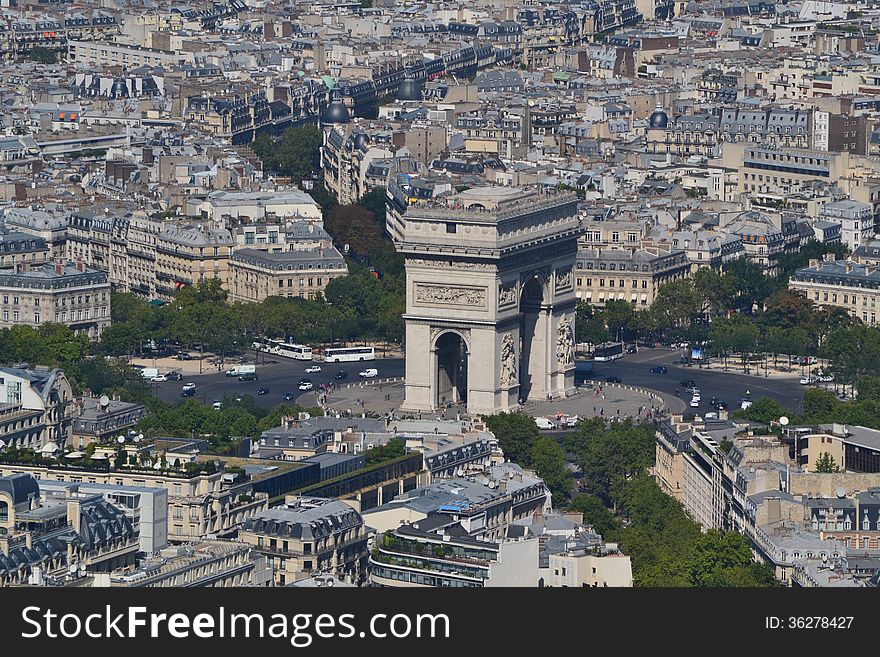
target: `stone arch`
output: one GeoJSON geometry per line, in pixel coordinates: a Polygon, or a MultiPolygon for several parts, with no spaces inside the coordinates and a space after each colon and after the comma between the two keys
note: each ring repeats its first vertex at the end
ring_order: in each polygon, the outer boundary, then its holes
{"type": "Polygon", "coordinates": [[[431,355],[436,375],[435,396],[434,403],[439,409],[449,404],[467,403],[467,381],[468,367],[471,351],[468,337],[465,332],[454,328],[445,328],[437,331],[432,341],[431,355]]]}

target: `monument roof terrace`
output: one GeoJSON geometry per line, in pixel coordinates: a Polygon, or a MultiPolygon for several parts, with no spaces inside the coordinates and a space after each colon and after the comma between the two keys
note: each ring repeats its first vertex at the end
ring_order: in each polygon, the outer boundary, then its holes
{"type": "Polygon", "coordinates": [[[578,236],[584,230],[577,211],[578,198],[575,194],[564,192],[547,192],[499,187],[473,188],[430,203],[409,206],[404,216],[404,226],[397,250],[406,253],[456,253],[473,256],[498,258],[516,251],[537,247],[566,235],[578,236]]]}

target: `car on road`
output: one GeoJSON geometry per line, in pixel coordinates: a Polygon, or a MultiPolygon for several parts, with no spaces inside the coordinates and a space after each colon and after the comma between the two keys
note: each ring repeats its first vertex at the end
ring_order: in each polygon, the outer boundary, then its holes
{"type": "Polygon", "coordinates": [[[812,375],[808,375],[800,379],[800,385],[811,385],[815,384],[818,380],[818,378],[812,375]]]}
{"type": "Polygon", "coordinates": [[[334,375],[334,379],[339,380],[345,379],[348,377],[348,373],[344,370],[340,370],[334,375]]]}
{"type": "Polygon", "coordinates": [[[305,381],[299,384],[298,389],[302,391],[308,391],[313,389],[314,387],[313,383],[305,381]]]}
{"type": "Polygon", "coordinates": [[[604,381],[610,383],[622,383],[622,379],[620,377],[616,376],[609,376],[604,379],[604,381]]]}
{"type": "Polygon", "coordinates": [[[194,393],[196,392],[194,388],[188,389],[185,388],[181,391],[180,396],[183,397],[192,397],[196,394],[194,393]]]}
{"type": "Polygon", "coordinates": [[[545,417],[535,417],[534,420],[539,429],[546,430],[557,429],[557,424],[545,417]]]}
{"type": "Polygon", "coordinates": [[[269,389],[264,387],[262,387],[258,389],[257,394],[261,396],[269,393],[269,389]]]}
{"type": "Polygon", "coordinates": [[[170,371],[167,375],[168,380],[180,381],[183,377],[182,373],[175,371],[171,372],[170,371]]]}
{"type": "Polygon", "coordinates": [[[223,407],[223,403],[220,401],[217,401],[213,402],[212,407],[216,410],[221,410],[223,407]]]}
{"type": "Polygon", "coordinates": [[[655,366],[650,369],[650,373],[655,374],[666,374],[668,371],[667,367],[663,366],[655,366]]]}
{"type": "Polygon", "coordinates": [[[290,392],[286,392],[284,396],[285,401],[292,401],[294,398],[294,394],[290,392]]]}
{"type": "Polygon", "coordinates": [[[359,372],[359,376],[363,378],[375,378],[378,374],[378,370],[375,368],[369,368],[359,372]]]}
{"type": "Polygon", "coordinates": [[[195,391],[196,389],[196,384],[191,382],[183,385],[182,388],[183,391],[195,391]]]}
{"type": "Polygon", "coordinates": [[[151,379],[152,382],[164,382],[168,381],[168,377],[166,375],[160,374],[159,375],[153,376],[151,379]]]}
{"type": "Polygon", "coordinates": [[[752,400],[743,398],[745,399],[740,399],[740,407],[743,411],[747,409],[753,404],[752,400]]]}
{"type": "Polygon", "coordinates": [[[704,420],[715,420],[719,419],[719,416],[717,412],[708,412],[703,415],[704,420]]]}
{"type": "Polygon", "coordinates": [[[631,345],[626,348],[626,353],[628,354],[632,354],[637,353],[637,348],[635,345],[631,345]]]}
{"type": "Polygon", "coordinates": [[[728,404],[723,401],[719,400],[712,404],[712,406],[718,411],[727,410],[728,408],[728,404]]]}
{"type": "Polygon", "coordinates": [[[317,365],[308,366],[305,370],[306,373],[316,373],[321,372],[321,367],[317,365]]]}
{"type": "Polygon", "coordinates": [[[692,407],[699,407],[700,403],[700,399],[696,398],[693,398],[690,403],[691,408],[692,407]]]}
{"type": "Polygon", "coordinates": [[[686,390],[690,391],[697,387],[695,382],[692,380],[682,380],[680,383],[681,387],[686,390]]]}

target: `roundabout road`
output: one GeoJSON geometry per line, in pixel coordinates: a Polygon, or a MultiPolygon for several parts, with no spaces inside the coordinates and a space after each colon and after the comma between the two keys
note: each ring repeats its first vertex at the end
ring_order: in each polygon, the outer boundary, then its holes
{"type": "Polygon", "coordinates": [[[403,358],[383,359],[363,362],[325,363],[321,361],[300,361],[273,356],[266,360],[262,354],[256,366],[258,381],[240,381],[234,377],[226,377],[224,373],[215,370],[209,373],[187,375],[180,381],[169,381],[161,383],[151,383],[157,396],[166,401],[179,401],[183,383],[196,383],[195,398],[208,404],[222,400],[225,394],[251,395],[258,405],[270,408],[282,403],[294,403],[301,395],[308,395],[309,391],[299,391],[297,385],[300,378],[310,378],[317,390],[321,383],[335,383],[341,385],[362,381],[358,373],[367,368],[378,369],[378,378],[384,379],[404,376],[404,362],[403,358]],[[304,369],[315,364],[322,368],[321,372],[307,374],[304,369]],[[348,373],[347,379],[337,380],[333,377],[340,371],[348,373]],[[268,388],[269,392],[263,396],[256,393],[261,388],[268,388]],[[288,402],[284,399],[287,392],[292,393],[294,399],[288,402]]]}

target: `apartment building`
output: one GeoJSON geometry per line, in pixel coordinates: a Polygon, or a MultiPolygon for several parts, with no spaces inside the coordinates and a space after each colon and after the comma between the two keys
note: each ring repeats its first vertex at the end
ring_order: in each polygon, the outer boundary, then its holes
{"type": "Polygon", "coordinates": [[[47,262],[49,247],[43,239],[23,232],[7,229],[0,223],[0,268],[10,268],[22,262],[32,265],[37,265],[47,262]]]}
{"type": "Polygon", "coordinates": [[[875,325],[877,321],[877,307],[880,296],[880,275],[875,264],[864,264],[848,260],[810,260],[809,266],[795,271],[789,279],[789,288],[796,291],[807,299],[820,306],[841,308],[870,325],[875,325]]]}
{"type": "Polygon", "coordinates": [[[377,537],[375,553],[369,557],[370,585],[377,587],[451,587],[455,588],[504,587],[537,587],[539,583],[539,540],[522,528],[516,528],[515,537],[490,540],[473,538],[467,532],[459,533],[447,527],[436,528],[432,517],[409,524],[400,526],[377,537]]]}
{"type": "Polygon", "coordinates": [[[99,339],[104,329],[110,325],[110,285],[105,272],[87,268],[82,261],[46,263],[31,267],[29,263],[20,263],[13,269],[0,270],[0,327],[23,325],[37,327],[46,322],[64,323],[77,333],[85,333],[92,340],[99,339]]]}
{"type": "Polygon", "coordinates": [[[347,275],[348,271],[343,256],[334,248],[305,251],[289,251],[281,253],[271,253],[248,248],[235,250],[229,260],[229,280],[228,287],[232,301],[251,302],[260,302],[271,296],[281,296],[313,299],[322,294],[331,280],[347,275]]]}
{"type": "Polygon", "coordinates": [[[142,404],[126,402],[108,397],[83,396],[75,399],[74,408],[76,416],[72,429],[72,444],[79,449],[85,448],[91,443],[107,443],[131,429],[147,414],[146,409],[142,404]]]}
{"type": "Polygon", "coordinates": [[[89,495],[100,495],[109,503],[113,505],[125,514],[138,537],[140,552],[147,555],[153,554],[165,548],[168,543],[167,533],[168,529],[168,493],[164,488],[152,487],[118,486],[112,485],[38,480],[41,495],[66,497],[71,491],[89,495]]]}
{"type": "Polygon", "coordinates": [[[40,585],[47,579],[63,579],[72,568],[95,572],[108,572],[134,563],[139,546],[137,533],[124,513],[98,495],[88,495],[72,489],[59,496],[41,494],[37,480],[27,473],[0,477],[0,582],[0,586],[40,585]]]}
{"type": "Polygon", "coordinates": [[[199,539],[209,534],[225,534],[237,527],[249,517],[268,508],[268,494],[255,493],[252,486],[246,482],[242,484],[224,482],[222,472],[188,471],[183,468],[169,467],[159,470],[151,467],[115,469],[106,467],[62,467],[50,465],[29,465],[25,463],[10,462],[0,459],[0,476],[21,473],[29,474],[41,480],[130,487],[162,488],[168,493],[167,537],[169,541],[189,541],[199,539]]]}
{"type": "Polygon", "coordinates": [[[39,451],[48,447],[51,452],[64,448],[71,438],[73,418],[76,411],[73,401],[72,387],[61,369],[37,368],[29,370],[14,368],[0,368],[0,439],[1,447],[27,448],[39,451]]]}
{"type": "Polygon", "coordinates": [[[164,227],[156,237],[156,294],[161,298],[170,300],[179,288],[185,285],[191,285],[214,278],[219,280],[224,287],[228,287],[229,273],[229,259],[234,245],[231,233],[226,229],[209,228],[205,226],[188,227],[180,225],[169,225],[164,227]]]}
{"type": "Polygon", "coordinates": [[[324,130],[324,140],[321,150],[321,165],[325,187],[335,196],[340,204],[354,204],[373,187],[368,173],[371,162],[392,157],[395,148],[391,142],[391,133],[386,131],[384,143],[375,141],[379,134],[375,131],[370,132],[356,125],[346,124],[336,124],[324,130]]]}
{"type": "Polygon", "coordinates": [[[19,232],[42,239],[49,250],[47,260],[55,260],[66,257],[66,233],[69,220],[67,215],[28,208],[13,207],[4,209],[2,216],[6,229],[13,233],[19,232]]]}
{"type": "Polygon", "coordinates": [[[156,556],[141,563],[135,568],[129,568],[107,576],[95,578],[93,586],[108,587],[152,588],[239,587],[269,587],[272,583],[272,573],[264,556],[247,545],[236,541],[200,540],[181,545],[163,548],[156,556]]]}
{"type": "Polygon", "coordinates": [[[608,543],[599,548],[586,548],[574,547],[563,552],[549,555],[549,568],[551,575],[549,586],[556,587],[633,587],[633,581],[631,560],[629,556],[622,554],[615,543],[608,543]]]}
{"type": "Polygon", "coordinates": [[[178,52],[110,42],[105,42],[70,40],[67,44],[67,55],[69,61],[84,65],[105,67],[114,66],[130,69],[138,68],[143,66],[162,67],[166,68],[187,63],[194,63],[194,52],[178,52]]]}
{"type": "Polygon", "coordinates": [[[578,298],[601,308],[609,299],[624,300],[641,307],[647,307],[652,304],[661,285],[685,277],[689,274],[691,266],[685,251],[640,246],[629,249],[581,249],[578,254],[575,276],[575,289],[578,298]]]}
{"type": "Polygon", "coordinates": [[[841,241],[854,251],[874,237],[874,218],[872,206],[855,200],[845,199],[824,204],[820,212],[820,219],[840,225],[841,241]]]}
{"type": "Polygon", "coordinates": [[[310,578],[316,573],[330,574],[356,584],[363,582],[366,575],[367,555],[367,536],[363,518],[354,508],[341,501],[329,499],[288,496],[284,505],[267,510],[247,520],[243,525],[239,534],[240,540],[266,556],[269,568],[273,571],[275,584],[279,586],[310,578]]]}
{"type": "Polygon", "coordinates": [[[198,204],[193,207],[195,213],[217,224],[227,218],[234,219],[249,225],[286,221],[306,221],[322,224],[322,210],[312,197],[305,192],[297,189],[291,190],[249,191],[227,191],[223,190],[211,192],[198,204]]]}

